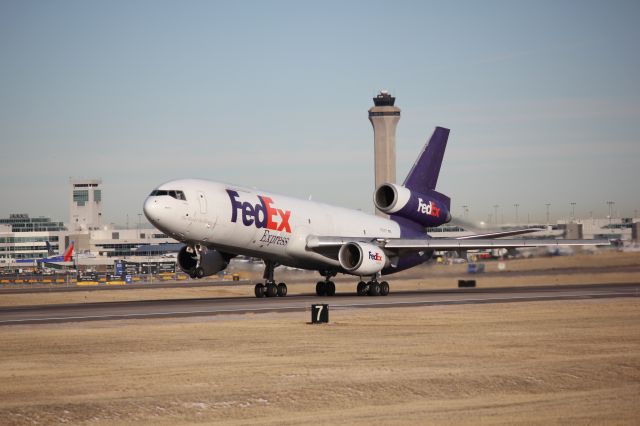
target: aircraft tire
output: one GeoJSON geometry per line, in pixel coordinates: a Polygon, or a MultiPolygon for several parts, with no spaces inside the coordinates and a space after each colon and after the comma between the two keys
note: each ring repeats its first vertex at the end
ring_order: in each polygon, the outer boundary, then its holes
{"type": "Polygon", "coordinates": [[[325,285],[326,293],[327,296],[335,296],[336,290],[335,283],[331,281],[327,281],[325,285]]]}
{"type": "Polygon", "coordinates": [[[204,277],[204,271],[202,267],[197,267],[195,270],[195,274],[196,278],[200,279],[204,277]]]}
{"type": "Polygon", "coordinates": [[[279,283],[277,287],[277,296],[281,297],[285,297],[286,296],[288,291],[285,283],[279,283]]]}
{"type": "Polygon", "coordinates": [[[367,282],[361,281],[357,284],[357,295],[360,296],[365,296],[368,292],[367,282]]]}
{"type": "Polygon", "coordinates": [[[370,282],[369,285],[369,295],[372,296],[379,296],[381,291],[380,286],[381,285],[377,282],[370,282]]]}
{"type": "Polygon", "coordinates": [[[382,296],[386,296],[388,295],[390,290],[388,282],[384,281],[380,283],[380,295],[382,296]]]}
{"type": "Polygon", "coordinates": [[[278,289],[276,285],[272,283],[268,283],[266,287],[266,293],[267,297],[276,297],[278,293],[278,289]]]}
{"type": "Polygon", "coordinates": [[[326,294],[326,289],[325,282],[323,281],[319,281],[316,285],[316,295],[319,296],[325,296],[326,294]]]}
{"type": "Polygon", "coordinates": [[[259,283],[255,285],[255,295],[258,299],[259,298],[265,297],[265,286],[261,283],[259,283]]]}

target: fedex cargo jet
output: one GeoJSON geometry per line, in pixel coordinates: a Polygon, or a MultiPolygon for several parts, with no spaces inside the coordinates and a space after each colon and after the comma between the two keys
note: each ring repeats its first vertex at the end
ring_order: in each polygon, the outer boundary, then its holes
{"type": "Polygon", "coordinates": [[[435,227],[450,221],[450,198],[435,189],[449,133],[448,129],[437,127],[401,186],[391,183],[382,184],[374,191],[374,202],[377,209],[389,215],[388,219],[353,210],[222,183],[193,179],[176,180],[165,183],[154,189],[144,203],[143,209],[146,217],[157,229],[186,244],[178,253],[177,261],[181,269],[194,278],[209,276],[225,269],[232,258],[239,255],[261,258],[265,262],[264,283],[255,284],[255,297],[286,296],[286,283],[276,284],[273,270],[280,265],[318,271],[324,278],[315,285],[318,296],[335,295],[335,285],[330,279],[339,273],[360,277],[356,294],[376,296],[389,294],[389,283],[378,278],[421,264],[429,259],[435,251],[573,245],[609,245],[608,240],[496,239],[536,231],[531,229],[481,234],[456,238],[432,238],[425,231],[425,227],[435,227]]]}

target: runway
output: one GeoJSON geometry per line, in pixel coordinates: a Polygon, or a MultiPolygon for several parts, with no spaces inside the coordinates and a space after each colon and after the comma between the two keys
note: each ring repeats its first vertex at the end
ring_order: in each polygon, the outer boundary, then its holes
{"type": "Polygon", "coordinates": [[[65,322],[177,317],[253,314],[272,312],[302,312],[310,309],[310,304],[321,303],[329,304],[331,310],[402,307],[499,303],[627,297],[640,297],[640,282],[630,284],[605,284],[477,289],[430,290],[398,292],[392,293],[385,297],[357,296],[353,293],[339,294],[333,297],[318,297],[312,294],[289,296],[282,298],[270,298],[258,299],[250,297],[208,298],[168,300],[153,300],[76,304],[31,306],[0,308],[0,325],[35,324],[65,322]]]}

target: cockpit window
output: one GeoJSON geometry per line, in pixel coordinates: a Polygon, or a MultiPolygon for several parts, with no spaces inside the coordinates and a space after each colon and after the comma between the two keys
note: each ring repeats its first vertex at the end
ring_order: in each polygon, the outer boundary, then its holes
{"type": "Polygon", "coordinates": [[[169,196],[176,199],[186,201],[186,198],[183,191],[169,190],[153,190],[150,195],[151,196],[169,196]]]}

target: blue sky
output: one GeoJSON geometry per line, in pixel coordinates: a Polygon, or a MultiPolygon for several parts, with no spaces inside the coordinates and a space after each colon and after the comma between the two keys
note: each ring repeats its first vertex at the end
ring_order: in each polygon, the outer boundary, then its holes
{"type": "Polygon", "coordinates": [[[199,177],[247,185],[372,212],[373,170],[373,132],[366,116],[374,95],[381,88],[392,90],[403,113],[397,131],[398,180],[402,180],[436,125],[452,128],[438,189],[452,197],[454,214],[461,214],[461,205],[468,205],[470,218],[485,221],[498,203],[505,221],[513,221],[517,202],[520,219],[543,220],[547,202],[553,218],[567,217],[575,201],[577,217],[606,215],[606,200],[613,200],[618,214],[628,216],[640,209],[637,184],[640,180],[640,3],[636,1],[590,2],[586,1],[390,2],[386,1],[344,2],[10,1],[0,1],[0,180],[0,217],[19,211],[68,220],[68,177],[102,177],[105,221],[124,224],[126,215],[136,218],[145,197],[158,183],[180,177],[199,177]]]}

